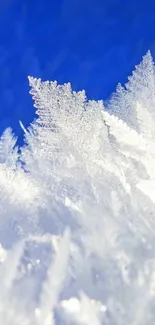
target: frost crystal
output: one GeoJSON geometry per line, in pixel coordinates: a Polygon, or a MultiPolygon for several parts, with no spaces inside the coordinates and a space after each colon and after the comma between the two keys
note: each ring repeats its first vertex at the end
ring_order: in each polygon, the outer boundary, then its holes
{"type": "Polygon", "coordinates": [[[73,91],[70,84],[59,85],[55,82],[45,82],[29,76],[30,92],[33,98],[37,116],[28,129],[20,122],[25,138],[25,145],[19,149],[16,145],[16,140],[9,127],[0,138],[0,277],[1,281],[0,300],[0,324],[9,325],[71,325],[75,324],[96,325],[153,325],[155,316],[155,219],[155,74],[154,63],[149,51],[143,58],[124,87],[119,84],[106,109],[102,101],[88,101],[84,91],[77,92],[73,91]]]}

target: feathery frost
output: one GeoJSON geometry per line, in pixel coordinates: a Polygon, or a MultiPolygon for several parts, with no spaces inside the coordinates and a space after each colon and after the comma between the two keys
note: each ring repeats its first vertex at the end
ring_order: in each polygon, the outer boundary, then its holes
{"type": "Polygon", "coordinates": [[[71,325],[75,324],[90,325],[153,325],[155,316],[155,143],[155,72],[154,63],[149,51],[143,58],[124,87],[119,84],[106,109],[102,101],[88,101],[84,91],[73,92],[70,84],[59,85],[55,82],[45,82],[29,76],[30,92],[33,98],[37,116],[28,129],[20,122],[25,138],[25,145],[19,149],[16,145],[16,140],[10,128],[5,130],[0,140],[0,275],[1,282],[0,299],[0,324],[9,325],[71,325]]]}

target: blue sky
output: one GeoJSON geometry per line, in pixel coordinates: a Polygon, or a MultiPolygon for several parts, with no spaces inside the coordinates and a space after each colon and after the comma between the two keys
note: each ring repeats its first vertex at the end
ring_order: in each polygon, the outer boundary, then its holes
{"type": "Polygon", "coordinates": [[[34,112],[28,86],[27,75],[32,75],[36,77],[40,77],[44,80],[56,80],[61,83],[70,81],[74,90],[78,90],[85,89],[88,97],[92,99],[107,99],[114,90],[119,81],[124,83],[136,64],[140,62],[142,55],[144,55],[148,49],[151,49],[153,56],[155,56],[155,1],[133,0],[0,0],[0,133],[8,126],[11,126],[16,134],[21,138],[21,132],[18,121],[21,120],[27,127],[34,117],[34,112]]]}

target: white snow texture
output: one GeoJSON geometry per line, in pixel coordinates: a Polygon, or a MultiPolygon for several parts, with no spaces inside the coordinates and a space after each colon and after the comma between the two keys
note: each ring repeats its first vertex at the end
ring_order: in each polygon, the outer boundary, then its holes
{"type": "Polygon", "coordinates": [[[10,128],[5,131],[0,140],[0,325],[154,325],[155,321],[155,68],[151,54],[149,51],[143,58],[124,87],[119,84],[106,109],[102,101],[88,101],[84,91],[73,92],[70,84],[59,85],[55,82],[43,82],[39,79],[28,77],[37,117],[27,130],[20,121],[25,136],[25,145],[21,148],[17,147],[15,138],[10,128]]]}

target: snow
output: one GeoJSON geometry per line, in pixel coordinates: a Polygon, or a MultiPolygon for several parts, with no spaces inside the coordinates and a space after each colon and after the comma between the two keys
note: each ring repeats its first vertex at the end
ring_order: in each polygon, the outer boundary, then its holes
{"type": "Polygon", "coordinates": [[[9,325],[72,325],[76,324],[95,325],[153,325],[155,314],[155,177],[155,127],[155,72],[153,60],[149,51],[137,67],[124,88],[119,84],[106,109],[102,101],[88,101],[84,91],[73,92],[70,84],[60,85],[55,82],[45,82],[29,76],[30,90],[38,116],[26,131],[22,121],[20,124],[25,136],[25,144],[19,151],[15,139],[10,128],[5,131],[0,140],[0,324],[9,325]]]}

